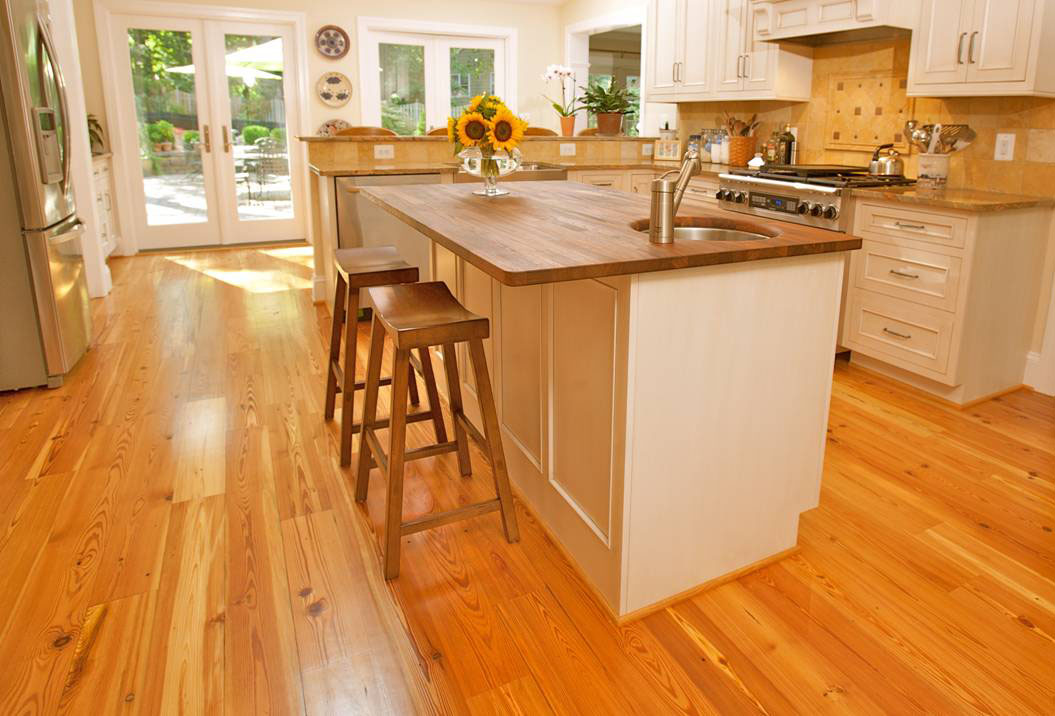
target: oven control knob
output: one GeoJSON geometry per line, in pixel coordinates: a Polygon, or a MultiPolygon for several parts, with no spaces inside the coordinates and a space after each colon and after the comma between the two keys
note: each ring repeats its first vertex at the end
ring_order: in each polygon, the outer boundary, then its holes
{"type": "Polygon", "coordinates": [[[797,214],[802,215],[809,213],[811,207],[810,202],[802,201],[797,204],[796,210],[797,214]]]}
{"type": "Polygon", "coordinates": [[[836,219],[839,215],[839,211],[834,205],[830,205],[825,207],[823,213],[824,218],[831,220],[836,219]]]}
{"type": "Polygon", "coordinates": [[[731,192],[724,189],[719,189],[715,195],[718,200],[727,200],[731,198],[731,192]]]}
{"type": "Polygon", "coordinates": [[[813,204],[810,209],[810,213],[812,217],[817,217],[821,216],[823,211],[823,207],[819,204],[813,204]]]}
{"type": "Polygon", "coordinates": [[[737,192],[733,198],[734,202],[741,204],[746,201],[746,194],[743,192],[737,192]]]}

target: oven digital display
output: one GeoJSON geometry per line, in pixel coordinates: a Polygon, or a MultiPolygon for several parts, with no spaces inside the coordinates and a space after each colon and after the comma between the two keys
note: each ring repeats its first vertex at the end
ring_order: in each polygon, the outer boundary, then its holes
{"type": "Polygon", "coordinates": [[[749,199],[750,206],[754,208],[766,209],[779,212],[796,214],[799,203],[797,199],[788,197],[752,192],[749,199]]]}

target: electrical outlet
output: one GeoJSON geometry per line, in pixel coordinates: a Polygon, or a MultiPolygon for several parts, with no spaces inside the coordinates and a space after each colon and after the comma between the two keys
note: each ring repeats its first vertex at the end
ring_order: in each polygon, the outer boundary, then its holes
{"type": "Polygon", "coordinates": [[[995,143],[994,159],[1001,161],[1012,161],[1014,158],[1014,148],[1016,135],[1013,133],[997,133],[995,143]]]}
{"type": "Polygon", "coordinates": [[[647,157],[651,157],[653,154],[653,144],[649,143],[643,143],[641,146],[641,152],[642,156],[647,157]]]}
{"type": "Polygon", "coordinates": [[[576,144],[572,143],[561,143],[559,146],[559,150],[560,156],[576,156],[576,144]]]}
{"type": "Polygon", "coordinates": [[[374,159],[394,159],[394,146],[389,144],[380,145],[380,144],[374,146],[374,159]]]}

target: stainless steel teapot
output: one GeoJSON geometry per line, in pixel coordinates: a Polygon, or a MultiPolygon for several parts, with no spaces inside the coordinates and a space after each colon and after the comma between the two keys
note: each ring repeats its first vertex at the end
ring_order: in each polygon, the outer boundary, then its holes
{"type": "Polygon", "coordinates": [[[894,144],[883,144],[876,149],[869,165],[869,174],[875,176],[902,176],[904,173],[904,162],[897,150],[893,149],[894,144]]]}

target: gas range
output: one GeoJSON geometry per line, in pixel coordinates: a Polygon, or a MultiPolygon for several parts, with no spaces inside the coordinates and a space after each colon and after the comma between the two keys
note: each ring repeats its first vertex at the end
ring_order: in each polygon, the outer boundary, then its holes
{"type": "Polygon", "coordinates": [[[859,188],[908,185],[916,182],[901,176],[871,176],[866,168],[836,165],[770,165],[759,169],[735,169],[728,173],[719,175],[719,187],[717,197],[722,208],[763,217],[787,221],[842,232],[848,231],[851,221],[850,202],[846,201],[852,189],[859,188]]]}

